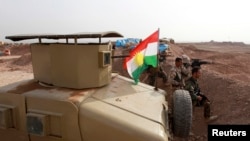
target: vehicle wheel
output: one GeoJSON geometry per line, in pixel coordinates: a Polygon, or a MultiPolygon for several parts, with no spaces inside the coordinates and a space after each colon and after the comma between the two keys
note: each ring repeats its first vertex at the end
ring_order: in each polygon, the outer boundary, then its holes
{"type": "Polygon", "coordinates": [[[192,121],[192,102],[191,97],[188,91],[184,90],[176,90],[173,95],[173,132],[175,136],[182,137],[186,137],[188,136],[191,129],[192,121]]]}

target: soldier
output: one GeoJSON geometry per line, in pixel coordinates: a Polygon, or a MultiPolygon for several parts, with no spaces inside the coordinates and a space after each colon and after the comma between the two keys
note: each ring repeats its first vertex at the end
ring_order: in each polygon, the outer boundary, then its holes
{"type": "Polygon", "coordinates": [[[187,72],[187,74],[186,75],[182,75],[183,77],[184,82],[192,76],[191,73],[192,68],[191,65],[191,59],[189,58],[190,57],[185,54],[183,54],[182,57],[183,66],[184,66],[187,72]]]}
{"type": "Polygon", "coordinates": [[[164,85],[167,85],[167,75],[163,68],[163,65],[166,60],[166,56],[165,51],[163,51],[158,54],[159,66],[156,68],[155,68],[151,66],[149,66],[147,70],[148,76],[148,78],[145,78],[149,80],[149,85],[154,86],[155,84],[156,79],[157,77],[162,78],[162,83],[163,81],[164,85]]]}
{"type": "Polygon", "coordinates": [[[186,84],[185,89],[188,90],[192,99],[193,106],[203,106],[204,108],[204,116],[206,121],[209,122],[218,118],[218,116],[211,116],[210,113],[210,102],[207,97],[200,92],[200,89],[197,80],[200,78],[201,74],[200,67],[194,67],[192,70],[192,77],[189,78],[186,82],[186,84]]]}
{"type": "Polygon", "coordinates": [[[164,85],[167,85],[167,76],[165,72],[161,66],[158,66],[158,68],[154,68],[151,66],[149,66],[147,70],[149,82],[149,85],[153,86],[155,85],[156,77],[158,77],[162,78],[162,83],[163,81],[164,85]]]}
{"type": "Polygon", "coordinates": [[[177,57],[175,60],[175,65],[170,71],[169,80],[172,86],[172,90],[180,89],[184,87],[185,84],[183,79],[183,75],[186,76],[188,75],[188,70],[184,67],[182,62],[182,58],[177,57]]]}
{"type": "Polygon", "coordinates": [[[191,70],[190,67],[191,69],[191,59],[189,58],[190,57],[185,54],[183,54],[181,58],[182,58],[183,65],[186,69],[190,69],[190,70],[190,74],[191,74],[191,70]]]}

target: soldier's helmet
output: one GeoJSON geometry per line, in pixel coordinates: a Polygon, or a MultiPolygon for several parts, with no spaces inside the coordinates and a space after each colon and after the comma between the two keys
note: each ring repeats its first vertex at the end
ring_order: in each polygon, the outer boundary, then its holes
{"type": "Polygon", "coordinates": [[[184,54],[180,57],[182,58],[182,62],[185,64],[190,64],[191,63],[190,60],[189,56],[188,56],[185,54],[184,54]]]}

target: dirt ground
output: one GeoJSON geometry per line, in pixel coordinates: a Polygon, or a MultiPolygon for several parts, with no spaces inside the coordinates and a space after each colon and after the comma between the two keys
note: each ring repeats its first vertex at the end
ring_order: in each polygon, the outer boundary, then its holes
{"type": "MultiPolygon", "coordinates": [[[[218,119],[210,124],[250,124],[250,94],[249,96],[250,88],[250,65],[250,45],[246,45],[242,43],[220,42],[208,42],[206,43],[183,43],[171,44],[170,47],[172,52],[172,56],[168,56],[165,66],[165,71],[168,72],[174,62],[175,57],[185,54],[192,58],[197,58],[210,61],[212,62],[212,64],[202,65],[202,78],[199,80],[202,92],[212,101],[212,107],[211,105],[212,114],[220,116],[218,119]]],[[[20,80],[25,77],[32,78],[33,74],[30,50],[29,45],[21,44],[22,45],[8,46],[11,51],[11,56],[0,56],[0,86],[1,86],[20,80]]],[[[185,140],[194,141],[207,141],[207,123],[204,122],[203,115],[203,108],[195,108],[193,124],[192,125],[192,135],[185,140]]],[[[113,70],[120,73],[120,74],[128,77],[127,71],[122,68],[123,59],[113,59],[113,70]]],[[[162,84],[160,79],[157,80],[159,88],[166,90],[169,96],[171,96],[170,89],[169,87],[162,84]]],[[[124,51],[116,50],[116,55],[123,54],[124,51]]],[[[174,137],[174,141],[184,140],[176,137],[174,137]]],[[[0,46],[1,51],[5,46],[0,46]]]]}

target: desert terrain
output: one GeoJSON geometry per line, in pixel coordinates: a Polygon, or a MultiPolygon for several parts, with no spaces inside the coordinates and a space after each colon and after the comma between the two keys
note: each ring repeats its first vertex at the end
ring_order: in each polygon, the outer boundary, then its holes
{"type": "MultiPolygon", "coordinates": [[[[213,114],[220,116],[217,120],[208,124],[250,124],[250,94],[249,96],[250,88],[250,65],[250,46],[243,43],[223,42],[205,42],[203,43],[182,43],[170,44],[172,55],[167,57],[164,69],[167,73],[174,63],[175,57],[185,54],[192,58],[197,58],[211,61],[211,64],[202,65],[202,78],[199,80],[202,92],[212,101],[211,109],[213,114]]],[[[32,78],[33,74],[29,44],[15,44],[7,47],[11,50],[11,56],[0,56],[0,87],[25,78],[32,78]]],[[[184,140],[197,141],[207,141],[207,124],[203,118],[203,108],[195,108],[194,117],[192,128],[193,135],[184,140]]],[[[119,58],[114,60],[113,61],[113,70],[120,73],[120,74],[128,77],[127,71],[122,68],[123,58],[119,58]]],[[[161,80],[159,79],[158,87],[167,91],[169,97],[171,97],[170,88],[161,84],[161,80]]],[[[117,50],[116,55],[122,54],[122,50],[117,50]]],[[[183,140],[174,136],[174,141],[183,140]]],[[[7,46],[2,45],[0,50],[7,46]]]]}

